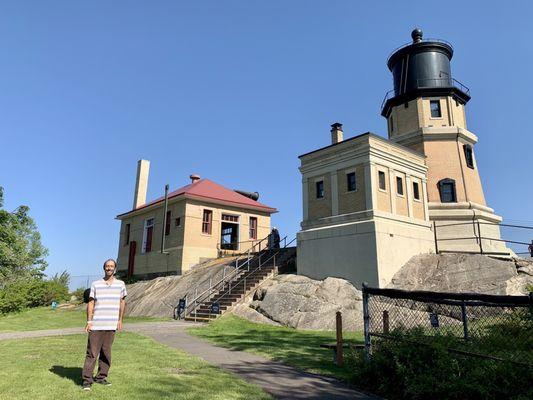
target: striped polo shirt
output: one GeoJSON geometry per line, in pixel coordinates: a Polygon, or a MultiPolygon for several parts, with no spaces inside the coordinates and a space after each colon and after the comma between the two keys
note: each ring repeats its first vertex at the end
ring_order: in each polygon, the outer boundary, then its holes
{"type": "Polygon", "coordinates": [[[94,298],[95,302],[93,318],[92,330],[116,330],[119,318],[120,300],[126,297],[127,294],[125,285],[123,281],[116,279],[115,278],[111,284],[106,283],[105,279],[101,279],[92,283],[90,293],[90,298],[94,298]]]}

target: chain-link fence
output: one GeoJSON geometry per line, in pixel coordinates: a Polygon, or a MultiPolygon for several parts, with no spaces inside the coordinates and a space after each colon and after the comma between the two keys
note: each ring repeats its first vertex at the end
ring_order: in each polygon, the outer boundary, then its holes
{"type": "Polygon", "coordinates": [[[73,275],[74,276],[70,276],[69,285],[69,291],[73,291],[80,288],[90,288],[91,283],[94,281],[101,279],[103,275],[83,275],[79,276],[73,275]]]}
{"type": "Polygon", "coordinates": [[[510,362],[528,368],[533,368],[533,295],[525,296],[501,296],[477,294],[447,293],[371,288],[363,285],[363,296],[365,346],[368,357],[372,355],[373,347],[383,344],[390,345],[412,341],[416,346],[428,346],[437,345],[460,357],[483,359],[492,362],[510,362]]]}

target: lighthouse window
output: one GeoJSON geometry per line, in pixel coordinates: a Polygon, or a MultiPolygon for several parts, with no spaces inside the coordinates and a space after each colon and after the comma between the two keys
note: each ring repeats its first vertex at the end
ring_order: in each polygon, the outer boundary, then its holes
{"type": "Polygon", "coordinates": [[[397,194],[401,196],[403,196],[404,192],[403,191],[403,179],[400,177],[396,177],[397,194]]]}
{"type": "Polygon", "coordinates": [[[468,167],[473,169],[474,167],[473,154],[473,150],[471,145],[465,144],[463,147],[464,149],[466,164],[468,167]]]}
{"type": "Polygon", "coordinates": [[[419,186],[418,182],[413,182],[413,195],[415,200],[420,200],[420,197],[419,186]]]}
{"type": "Polygon", "coordinates": [[[347,179],[347,190],[348,192],[355,191],[356,189],[356,177],[355,172],[351,172],[346,175],[347,179]]]}
{"type": "Polygon", "coordinates": [[[457,201],[456,195],[455,182],[453,179],[446,178],[438,182],[440,197],[442,203],[449,203],[457,201]]]}
{"type": "Polygon", "coordinates": [[[385,172],[381,171],[378,172],[379,189],[383,190],[387,190],[386,189],[385,172]]]}
{"type": "Polygon", "coordinates": [[[324,182],[322,181],[317,181],[316,184],[316,198],[319,199],[324,198],[324,182]]]}
{"type": "Polygon", "coordinates": [[[434,118],[442,118],[440,105],[440,100],[430,100],[430,105],[431,117],[434,118]]]}

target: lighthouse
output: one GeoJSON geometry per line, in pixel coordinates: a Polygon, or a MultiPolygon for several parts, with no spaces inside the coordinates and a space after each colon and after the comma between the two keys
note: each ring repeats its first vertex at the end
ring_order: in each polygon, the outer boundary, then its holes
{"type": "Polygon", "coordinates": [[[455,251],[492,253],[498,255],[509,255],[510,251],[500,239],[499,223],[503,219],[487,206],[474,149],[479,138],[467,128],[466,106],[471,98],[470,89],[452,76],[451,62],[454,52],[452,45],[444,40],[423,38],[423,33],[419,28],[411,32],[412,42],[397,49],[388,57],[387,66],[393,77],[394,88],[386,96],[380,113],[387,119],[389,140],[410,148],[425,155],[427,168],[427,187],[429,218],[435,227],[440,251],[455,251]]]}

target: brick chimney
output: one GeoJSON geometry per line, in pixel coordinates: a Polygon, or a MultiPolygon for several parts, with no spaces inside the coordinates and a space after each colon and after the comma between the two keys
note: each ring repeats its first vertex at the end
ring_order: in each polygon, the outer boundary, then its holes
{"type": "Polygon", "coordinates": [[[342,124],[337,122],[331,125],[331,138],[332,144],[335,144],[343,141],[343,135],[342,124]]]}
{"type": "Polygon", "coordinates": [[[133,209],[137,209],[138,208],[146,203],[149,171],[150,165],[150,161],[142,159],[138,161],[137,168],[136,184],[134,196],[133,209]]]}

